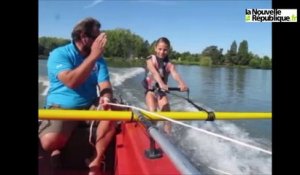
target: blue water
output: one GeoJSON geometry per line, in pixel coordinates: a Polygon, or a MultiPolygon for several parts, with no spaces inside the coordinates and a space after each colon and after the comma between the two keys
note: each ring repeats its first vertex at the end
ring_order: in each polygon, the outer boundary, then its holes
{"type": "MultiPolygon", "coordinates": [[[[239,111],[252,112],[271,112],[272,106],[272,74],[271,70],[248,69],[219,67],[215,68],[195,66],[187,66],[177,65],[177,70],[190,88],[190,98],[195,102],[204,104],[218,112],[223,112],[228,111],[235,112],[239,111]]],[[[182,150],[199,169],[204,174],[272,174],[272,156],[265,153],[241,146],[197,131],[174,124],[170,139],[176,146],[182,150]]],[[[213,122],[197,121],[186,122],[190,125],[220,134],[267,150],[272,151],[272,121],[268,119],[264,120],[215,121],[213,122]]],[[[116,93],[121,95],[129,104],[146,109],[143,91],[141,84],[145,71],[141,68],[110,68],[110,77],[116,93]]],[[[46,73],[45,61],[39,61],[39,107],[42,108],[48,85],[46,73]]],[[[193,107],[183,99],[170,95],[171,110],[179,111],[196,111],[193,107]]],[[[176,86],[176,83],[170,78],[170,86],[176,86]]],[[[175,93],[186,98],[187,93],[175,93]]]]}

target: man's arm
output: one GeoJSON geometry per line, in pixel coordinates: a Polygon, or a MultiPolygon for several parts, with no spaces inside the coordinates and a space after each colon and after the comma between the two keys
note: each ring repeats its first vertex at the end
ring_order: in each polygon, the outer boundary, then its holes
{"type": "Polygon", "coordinates": [[[105,82],[101,82],[98,84],[100,89],[100,96],[103,97],[107,98],[111,100],[113,98],[113,94],[112,87],[110,81],[103,81],[105,82]]]}
{"type": "Polygon", "coordinates": [[[89,76],[91,72],[94,67],[96,62],[103,53],[105,44],[106,44],[106,37],[105,33],[101,33],[95,40],[92,45],[91,48],[91,53],[85,59],[82,64],[81,64],[76,68],[72,70],[63,71],[58,74],[58,76],[59,80],[63,82],[64,84],[70,88],[75,88],[82,84],[89,76]]]}
{"type": "Polygon", "coordinates": [[[81,65],[80,65],[76,68],[72,70],[63,71],[58,74],[58,76],[59,80],[63,82],[64,84],[70,88],[75,88],[79,86],[81,84],[89,77],[90,73],[95,65],[96,60],[90,59],[85,59],[81,65]]]}
{"type": "Polygon", "coordinates": [[[104,110],[108,110],[110,108],[109,105],[106,104],[109,103],[112,101],[113,95],[112,87],[110,81],[105,81],[103,82],[102,82],[98,84],[100,89],[100,94],[99,103],[102,107],[104,110]]]}

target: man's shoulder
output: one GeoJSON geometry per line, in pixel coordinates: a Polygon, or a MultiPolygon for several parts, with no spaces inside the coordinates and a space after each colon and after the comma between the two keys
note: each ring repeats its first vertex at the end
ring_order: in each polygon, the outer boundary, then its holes
{"type": "Polygon", "coordinates": [[[103,56],[97,60],[97,63],[102,64],[106,64],[105,58],[103,56]]]}
{"type": "Polygon", "coordinates": [[[75,51],[71,43],[66,45],[60,46],[56,48],[50,52],[50,56],[52,56],[57,57],[55,56],[69,55],[70,53],[74,53],[75,51]]]}
{"type": "Polygon", "coordinates": [[[70,44],[63,45],[56,48],[51,52],[67,52],[74,51],[74,47],[73,47],[72,43],[68,43],[70,44]]]}

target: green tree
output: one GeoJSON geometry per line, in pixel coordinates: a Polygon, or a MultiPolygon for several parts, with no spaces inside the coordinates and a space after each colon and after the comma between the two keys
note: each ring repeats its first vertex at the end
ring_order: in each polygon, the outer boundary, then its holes
{"type": "Polygon", "coordinates": [[[189,59],[191,55],[191,53],[189,52],[183,52],[181,55],[181,60],[184,61],[189,61],[189,59]]]}
{"type": "Polygon", "coordinates": [[[235,40],[234,40],[231,45],[230,48],[230,50],[228,50],[224,57],[225,61],[223,62],[227,65],[230,65],[238,63],[237,62],[237,44],[235,40]]]}
{"type": "Polygon", "coordinates": [[[126,59],[130,58],[141,57],[145,55],[143,54],[147,54],[147,43],[149,42],[146,42],[139,36],[126,29],[117,29],[113,30],[109,30],[105,31],[107,34],[108,38],[109,38],[107,43],[105,52],[105,56],[110,57],[120,57],[126,59]]]}
{"type": "Polygon", "coordinates": [[[237,54],[237,44],[235,40],[234,40],[232,44],[231,43],[230,51],[229,49],[230,54],[235,55],[237,54]]]}
{"type": "Polygon", "coordinates": [[[248,50],[248,42],[245,40],[243,40],[240,44],[238,50],[237,57],[237,61],[234,63],[241,65],[248,65],[250,60],[248,50]]]}
{"type": "Polygon", "coordinates": [[[204,56],[207,56],[211,58],[212,60],[212,64],[221,64],[222,60],[221,61],[222,55],[222,53],[223,49],[218,50],[218,47],[213,45],[214,46],[209,46],[205,48],[202,52],[203,57],[204,56]]]}
{"type": "Polygon", "coordinates": [[[263,69],[271,69],[272,65],[272,63],[269,57],[268,56],[264,56],[262,60],[261,61],[260,67],[263,69]]]}
{"type": "Polygon", "coordinates": [[[250,60],[249,65],[250,67],[255,68],[260,68],[261,61],[262,60],[258,58],[254,58],[250,60]]]}
{"type": "Polygon", "coordinates": [[[251,61],[250,59],[249,64],[249,66],[253,68],[260,68],[261,60],[261,58],[256,54],[254,54],[250,52],[251,61]]]}
{"type": "Polygon", "coordinates": [[[212,65],[212,61],[211,57],[207,56],[202,56],[200,59],[199,65],[204,66],[211,66],[212,65]]]}
{"type": "Polygon", "coordinates": [[[146,40],[143,44],[143,45],[140,52],[140,56],[144,58],[146,58],[150,53],[149,54],[149,49],[150,45],[148,41],[146,40]]]}
{"type": "Polygon", "coordinates": [[[49,55],[49,52],[58,47],[66,44],[70,42],[70,40],[68,39],[59,38],[55,37],[40,37],[39,40],[39,54],[47,56],[49,55]],[[43,52],[40,52],[41,51],[43,52]]]}

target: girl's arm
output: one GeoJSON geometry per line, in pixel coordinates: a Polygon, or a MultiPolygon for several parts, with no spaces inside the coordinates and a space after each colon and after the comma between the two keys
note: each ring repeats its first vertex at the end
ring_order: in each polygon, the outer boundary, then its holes
{"type": "Polygon", "coordinates": [[[178,73],[175,68],[175,65],[171,63],[168,64],[172,64],[170,66],[170,72],[172,76],[174,79],[175,80],[178,82],[178,85],[181,91],[187,91],[188,89],[187,85],[185,83],[182,79],[180,75],[178,73]]]}

